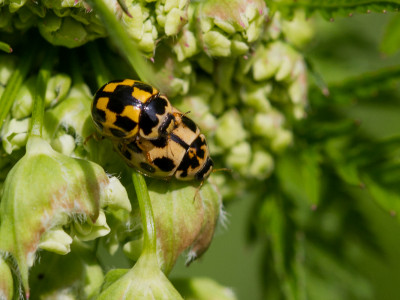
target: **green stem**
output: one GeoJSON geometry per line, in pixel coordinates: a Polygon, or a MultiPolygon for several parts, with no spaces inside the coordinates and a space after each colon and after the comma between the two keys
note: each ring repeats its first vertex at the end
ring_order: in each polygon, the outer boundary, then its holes
{"type": "Polygon", "coordinates": [[[26,52],[21,55],[21,59],[18,65],[13,72],[11,76],[7,82],[6,87],[0,99],[0,130],[10,110],[20,88],[32,64],[34,58],[37,54],[37,43],[26,52]]]}
{"type": "Polygon", "coordinates": [[[71,54],[70,57],[70,69],[72,76],[72,84],[76,86],[77,85],[86,84],[82,75],[82,71],[81,66],[78,60],[78,54],[76,50],[73,50],[72,56],[71,54]]]}
{"type": "Polygon", "coordinates": [[[36,80],[36,88],[33,106],[32,117],[30,127],[30,135],[42,136],[42,131],[44,115],[45,105],[45,99],[47,84],[50,78],[52,66],[56,55],[55,47],[50,47],[46,54],[44,62],[40,70],[36,80]]]}
{"type": "Polygon", "coordinates": [[[156,232],[153,213],[152,207],[145,180],[143,176],[137,172],[133,172],[132,177],[136,192],[140,209],[143,227],[144,237],[144,242],[143,253],[148,252],[146,253],[156,254],[156,232]]]}
{"type": "Polygon", "coordinates": [[[90,61],[94,71],[94,75],[96,78],[96,82],[99,87],[106,83],[106,82],[110,81],[110,76],[108,71],[104,63],[98,48],[98,44],[94,42],[86,44],[86,48],[88,55],[90,61]]]}
{"type": "Polygon", "coordinates": [[[116,15],[108,8],[106,0],[92,0],[88,1],[93,8],[99,16],[107,29],[110,37],[116,45],[122,52],[136,72],[141,80],[151,84],[155,86],[159,86],[156,81],[156,77],[154,73],[153,75],[152,69],[146,61],[135,42],[132,40],[116,17],[116,15]]]}

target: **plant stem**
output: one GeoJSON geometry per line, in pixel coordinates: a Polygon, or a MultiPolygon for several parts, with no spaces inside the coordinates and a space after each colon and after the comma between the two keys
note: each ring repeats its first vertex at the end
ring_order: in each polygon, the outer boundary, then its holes
{"type": "Polygon", "coordinates": [[[132,177],[136,192],[140,209],[143,227],[144,237],[144,242],[143,253],[148,252],[146,253],[156,254],[156,232],[152,207],[145,180],[143,176],[137,172],[133,172],[132,177]]]}
{"type": "Polygon", "coordinates": [[[31,123],[30,126],[30,135],[42,136],[42,131],[44,114],[45,106],[45,99],[47,84],[50,78],[52,66],[56,55],[55,47],[49,47],[47,53],[46,53],[44,62],[40,70],[36,80],[36,88],[33,106],[31,123]]]}
{"type": "Polygon", "coordinates": [[[7,82],[6,87],[0,99],[0,130],[5,120],[5,119],[9,112],[20,88],[32,64],[34,58],[37,53],[37,43],[22,55],[18,65],[13,72],[11,76],[7,82]]]}
{"type": "Polygon", "coordinates": [[[78,59],[78,57],[79,57],[76,49],[73,50],[73,54],[69,56],[70,64],[70,71],[72,79],[72,85],[76,85],[74,86],[85,84],[85,81],[83,77],[82,72],[81,65],[78,59]]]}
{"type": "Polygon", "coordinates": [[[110,76],[108,71],[104,63],[99,50],[98,48],[98,44],[94,42],[93,42],[86,44],[86,48],[88,55],[90,61],[94,71],[94,75],[96,78],[96,82],[99,87],[106,83],[106,82],[110,81],[110,76]]]}
{"type": "Polygon", "coordinates": [[[153,73],[152,68],[149,66],[141,52],[138,49],[137,45],[130,37],[124,29],[121,24],[116,17],[116,15],[111,11],[107,5],[106,0],[92,0],[88,1],[93,8],[99,16],[107,29],[110,37],[119,49],[120,49],[140,78],[141,80],[151,84],[155,86],[158,86],[155,81],[156,77],[153,73]]]}

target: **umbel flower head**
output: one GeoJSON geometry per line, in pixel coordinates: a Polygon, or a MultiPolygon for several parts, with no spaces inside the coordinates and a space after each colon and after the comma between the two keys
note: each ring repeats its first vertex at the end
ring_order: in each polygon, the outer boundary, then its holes
{"type": "Polygon", "coordinates": [[[12,169],[7,176],[4,186],[0,209],[0,251],[13,257],[17,265],[19,272],[18,276],[22,283],[27,297],[29,297],[28,274],[29,268],[33,265],[38,248],[61,254],[69,253],[73,238],[88,240],[107,234],[109,230],[102,208],[131,210],[131,206],[125,189],[116,178],[109,178],[100,166],[92,162],[71,158],[54,151],[46,141],[36,136],[31,136],[28,141],[25,154],[12,169]]]}

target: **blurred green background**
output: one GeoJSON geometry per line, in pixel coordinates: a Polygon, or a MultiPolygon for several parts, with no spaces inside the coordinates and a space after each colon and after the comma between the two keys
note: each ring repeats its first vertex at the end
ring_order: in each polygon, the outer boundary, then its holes
{"type": "MultiPolygon", "coordinates": [[[[382,41],[391,19],[395,17],[397,13],[371,14],[358,15],[348,17],[341,17],[328,21],[316,15],[308,21],[315,22],[316,35],[304,53],[316,71],[325,81],[333,93],[335,87],[351,78],[400,65],[400,52],[388,56],[380,50],[382,41]]],[[[202,258],[188,267],[184,267],[184,259],[181,258],[170,277],[191,276],[210,276],[222,284],[231,287],[237,294],[239,299],[262,299],[261,287],[266,285],[261,279],[262,257],[262,249],[266,241],[258,239],[256,243],[249,244],[247,239],[249,221],[252,217],[253,200],[244,198],[229,204],[226,208],[229,222],[226,228],[220,227],[210,248],[202,258]]],[[[377,256],[367,251],[357,253],[359,259],[355,268],[367,275],[375,292],[375,299],[400,299],[400,293],[400,227],[398,221],[375,204],[364,188],[352,187],[350,192],[355,195],[350,201],[357,199],[355,205],[368,221],[368,229],[372,231],[375,242],[384,250],[377,256]]],[[[367,100],[360,101],[355,95],[351,106],[343,106],[343,112],[360,125],[360,133],[379,138],[388,137],[400,134],[400,86],[398,78],[382,91],[378,88],[372,95],[367,95],[367,100]]],[[[310,84],[315,83],[310,75],[310,84]]],[[[324,101],[331,101],[328,96],[324,101]]]]}

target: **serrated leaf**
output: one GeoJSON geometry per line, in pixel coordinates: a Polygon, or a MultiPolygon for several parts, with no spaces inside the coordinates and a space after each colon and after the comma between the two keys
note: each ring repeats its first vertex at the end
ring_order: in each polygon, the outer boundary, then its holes
{"type": "MultiPolygon", "coordinates": [[[[264,201],[260,213],[267,236],[269,239],[269,247],[272,255],[272,259],[271,263],[275,271],[265,271],[270,273],[275,272],[279,280],[281,293],[285,296],[285,299],[304,299],[306,291],[305,249],[305,240],[303,234],[293,231],[288,224],[284,209],[279,203],[279,196],[275,195],[269,195],[264,201]]],[[[277,298],[276,291],[272,291],[275,295],[274,299],[277,298]]],[[[270,291],[267,291],[268,295],[271,297],[270,291]]],[[[266,267],[270,269],[271,265],[266,267]]]]}
{"type": "Polygon", "coordinates": [[[260,214],[266,234],[269,239],[273,260],[273,265],[278,277],[282,284],[283,291],[288,299],[294,299],[293,293],[290,287],[286,273],[285,251],[286,245],[285,238],[285,218],[282,209],[278,206],[276,197],[270,194],[264,201],[260,214]]]}
{"type": "Polygon", "coordinates": [[[329,84],[329,96],[326,96],[321,93],[320,88],[315,87],[310,89],[310,98],[313,104],[326,107],[326,102],[328,98],[330,104],[352,104],[355,99],[366,99],[368,100],[375,99],[378,92],[384,90],[393,90],[393,84],[396,84],[400,77],[400,66],[397,65],[389,67],[385,67],[375,71],[365,72],[358,76],[347,78],[346,80],[329,84]]]}
{"type": "MultiPolygon", "coordinates": [[[[323,299],[371,299],[373,294],[370,283],[359,273],[349,264],[342,261],[342,257],[335,256],[329,249],[321,247],[321,245],[308,242],[307,245],[307,256],[313,261],[308,263],[308,277],[312,280],[317,280],[314,285],[310,281],[307,286],[308,294],[313,295],[322,293],[324,295],[323,299]],[[325,297],[330,294],[333,297],[325,297]]],[[[322,299],[317,297],[312,297],[309,299],[322,299]]]]}
{"type": "Polygon", "coordinates": [[[377,12],[398,11],[400,8],[400,0],[395,0],[381,1],[377,0],[373,1],[357,0],[349,0],[345,1],[341,0],[333,0],[329,1],[323,0],[275,0],[270,3],[274,9],[279,10],[285,17],[292,17],[295,10],[298,9],[305,9],[307,17],[314,12],[317,11],[325,18],[329,20],[334,17],[341,16],[349,16],[356,12],[363,13],[377,12]]]}
{"type": "Polygon", "coordinates": [[[386,27],[386,30],[381,43],[380,47],[381,51],[382,51],[387,54],[393,54],[399,50],[400,48],[400,17],[399,15],[395,15],[386,27]]]}
{"type": "Polygon", "coordinates": [[[374,181],[371,177],[365,175],[364,180],[366,188],[370,193],[377,204],[382,207],[386,211],[390,213],[390,214],[399,218],[400,208],[400,194],[388,189],[374,181]]]}
{"type": "Polygon", "coordinates": [[[314,149],[308,149],[298,153],[291,152],[279,159],[277,167],[277,173],[284,190],[300,207],[306,205],[310,207],[318,205],[320,198],[320,193],[321,185],[320,180],[319,153],[314,149]]]}
{"type": "Polygon", "coordinates": [[[362,184],[357,166],[353,163],[346,163],[342,164],[334,165],[338,174],[341,178],[343,180],[347,183],[351,185],[358,185],[362,184]]]}

